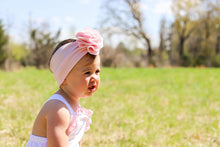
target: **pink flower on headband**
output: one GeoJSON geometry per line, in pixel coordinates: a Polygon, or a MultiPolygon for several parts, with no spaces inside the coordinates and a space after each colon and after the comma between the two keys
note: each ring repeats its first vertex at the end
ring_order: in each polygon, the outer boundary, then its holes
{"type": "Polygon", "coordinates": [[[76,34],[77,40],[77,42],[80,48],[86,48],[90,54],[94,55],[98,55],[100,50],[103,46],[103,40],[101,36],[98,31],[88,28],[87,28],[82,31],[83,32],[79,32],[76,34]]]}

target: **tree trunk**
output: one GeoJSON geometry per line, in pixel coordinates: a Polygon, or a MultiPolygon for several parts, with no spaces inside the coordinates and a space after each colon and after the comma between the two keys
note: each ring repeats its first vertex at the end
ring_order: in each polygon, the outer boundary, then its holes
{"type": "Polygon", "coordinates": [[[180,38],[179,51],[179,55],[182,59],[183,56],[184,50],[184,44],[185,40],[184,37],[182,37],[180,38]]]}
{"type": "Polygon", "coordinates": [[[220,36],[218,36],[216,40],[216,54],[219,54],[220,52],[220,36]]]}
{"type": "Polygon", "coordinates": [[[155,67],[155,64],[152,57],[152,49],[151,44],[149,39],[146,39],[147,44],[148,48],[147,59],[148,57],[148,64],[150,65],[154,65],[155,67]]]}
{"type": "Polygon", "coordinates": [[[152,57],[152,49],[151,44],[149,39],[145,40],[147,41],[148,47],[148,56],[151,57],[152,57]]]}
{"type": "Polygon", "coordinates": [[[9,58],[8,57],[5,61],[5,69],[7,72],[11,71],[11,62],[9,58]]]}

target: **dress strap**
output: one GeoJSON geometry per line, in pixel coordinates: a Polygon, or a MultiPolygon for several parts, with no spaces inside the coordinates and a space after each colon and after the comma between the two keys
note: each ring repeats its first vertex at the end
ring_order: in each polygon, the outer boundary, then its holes
{"type": "Polygon", "coordinates": [[[69,104],[64,97],[58,94],[55,94],[51,96],[46,102],[50,101],[51,100],[57,100],[61,102],[66,105],[66,106],[70,112],[71,115],[74,115],[75,113],[72,108],[69,104]]]}

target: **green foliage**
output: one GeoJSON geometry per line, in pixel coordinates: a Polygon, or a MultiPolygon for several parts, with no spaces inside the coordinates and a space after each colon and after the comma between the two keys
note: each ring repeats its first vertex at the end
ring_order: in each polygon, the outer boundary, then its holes
{"type": "Polygon", "coordinates": [[[219,42],[218,37],[220,32],[219,27],[219,17],[220,13],[219,9],[220,5],[219,1],[213,1],[183,0],[174,0],[172,4],[172,8],[174,16],[174,21],[172,25],[173,29],[172,33],[173,35],[171,40],[173,44],[179,44],[172,49],[178,51],[181,65],[186,66],[196,66],[200,65],[211,66],[216,66],[211,64],[212,62],[212,58],[215,58],[215,55],[218,54],[218,46],[219,42]]]}
{"type": "Polygon", "coordinates": [[[23,45],[21,44],[17,44],[12,42],[10,43],[11,51],[11,55],[14,61],[16,61],[22,64],[22,65],[26,65],[27,64],[26,62],[27,58],[28,54],[29,56],[30,50],[26,49],[27,48],[23,45]]]}
{"type": "MultiPolygon", "coordinates": [[[[220,146],[220,104],[219,97],[220,69],[214,69],[210,68],[204,69],[182,68],[166,69],[143,69],[139,68],[133,69],[121,69],[103,68],[101,74],[101,84],[99,90],[90,98],[81,99],[81,105],[94,111],[92,118],[93,121],[90,129],[83,138],[82,146],[97,147],[97,146],[104,147],[123,146],[127,147],[164,146],[220,146]]],[[[0,72],[0,82],[1,88],[0,101],[1,105],[0,110],[0,126],[0,145],[11,147],[17,146],[21,147],[25,146],[31,132],[34,120],[46,99],[56,91],[57,85],[51,73],[47,70],[38,70],[34,68],[26,68],[20,71],[8,73],[4,72],[0,72]]]]}
{"type": "Polygon", "coordinates": [[[183,63],[181,64],[186,67],[191,65],[191,58],[187,55],[183,55],[182,60],[183,63]]]}
{"type": "Polygon", "coordinates": [[[206,59],[207,61],[206,56],[199,55],[201,56],[198,56],[194,59],[193,66],[204,65],[206,65],[206,59]]]}
{"type": "Polygon", "coordinates": [[[8,42],[8,38],[6,34],[4,28],[3,30],[3,25],[0,19],[0,65],[2,65],[6,59],[7,57],[7,55],[5,47],[8,42]]]}
{"type": "Polygon", "coordinates": [[[220,55],[217,55],[213,57],[211,61],[213,66],[216,67],[220,67],[220,55]]]}

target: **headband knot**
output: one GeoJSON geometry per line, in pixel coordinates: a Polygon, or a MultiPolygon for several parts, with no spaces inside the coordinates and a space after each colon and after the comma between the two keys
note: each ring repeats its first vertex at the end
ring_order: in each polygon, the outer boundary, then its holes
{"type": "Polygon", "coordinates": [[[54,77],[56,80],[59,86],[61,85],[71,70],[77,63],[82,57],[88,53],[94,55],[98,55],[100,51],[100,50],[103,46],[103,39],[99,33],[98,31],[88,28],[87,28],[82,31],[77,33],[76,36],[77,40],[75,42],[71,42],[64,45],[59,48],[54,54],[51,59],[50,64],[50,68],[53,73],[54,77]]]}
{"type": "Polygon", "coordinates": [[[83,32],[79,32],[76,34],[77,42],[76,40],[77,44],[78,42],[79,48],[86,48],[88,52],[89,53],[93,55],[98,55],[100,50],[103,46],[103,40],[101,36],[98,31],[88,28],[87,28],[82,31],[83,32]]]}

